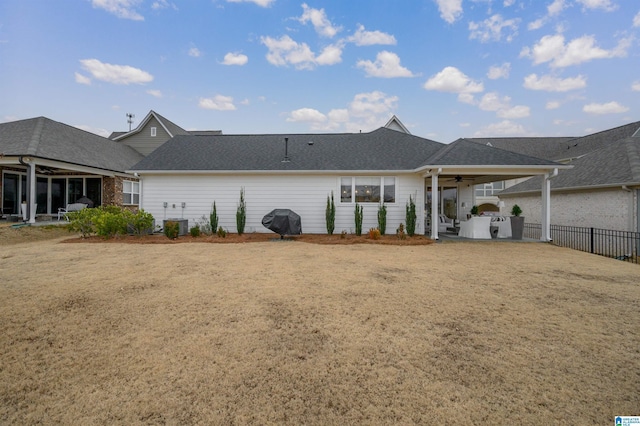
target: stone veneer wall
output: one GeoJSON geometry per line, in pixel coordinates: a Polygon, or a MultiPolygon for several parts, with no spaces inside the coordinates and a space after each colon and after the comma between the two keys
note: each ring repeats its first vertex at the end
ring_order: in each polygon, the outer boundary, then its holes
{"type": "MultiPolygon", "coordinates": [[[[626,191],[618,187],[618,188],[562,193],[552,192],[551,199],[551,224],[556,225],[600,228],[605,229],[638,232],[637,225],[637,191],[626,191]]],[[[539,194],[525,196],[501,197],[505,204],[503,211],[510,212],[513,205],[517,204],[522,208],[526,223],[541,223],[541,198],[539,194]]]]}

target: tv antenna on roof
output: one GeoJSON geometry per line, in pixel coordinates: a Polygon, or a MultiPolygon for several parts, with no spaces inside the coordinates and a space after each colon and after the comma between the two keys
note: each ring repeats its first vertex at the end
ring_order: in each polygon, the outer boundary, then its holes
{"type": "Polygon", "coordinates": [[[131,127],[133,122],[133,120],[135,117],[135,115],[131,113],[126,113],[127,121],[129,125],[129,131],[131,131],[131,127]]]}

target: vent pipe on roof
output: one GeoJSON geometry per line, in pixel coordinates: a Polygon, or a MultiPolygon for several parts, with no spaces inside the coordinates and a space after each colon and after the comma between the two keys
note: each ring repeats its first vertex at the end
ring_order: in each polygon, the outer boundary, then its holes
{"type": "Polygon", "coordinates": [[[290,162],[290,158],[288,156],[288,138],[286,137],[284,138],[285,142],[285,153],[284,160],[281,162],[290,162]]]}

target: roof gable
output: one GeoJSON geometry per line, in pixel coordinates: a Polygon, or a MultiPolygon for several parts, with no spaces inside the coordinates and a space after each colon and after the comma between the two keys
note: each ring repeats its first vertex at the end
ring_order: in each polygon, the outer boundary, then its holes
{"type": "Polygon", "coordinates": [[[0,153],[6,156],[31,156],[74,164],[98,168],[106,170],[123,172],[141,159],[141,155],[131,148],[86,131],[42,117],[0,124],[0,153]]]}
{"type": "Polygon", "coordinates": [[[114,140],[120,141],[143,131],[151,120],[155,119],[169,135],[169,137],[185,134],[189,134],[189,132],[152,110],[151,110],[136,128],[128,132],[113,132],[110,138],[114,140]]]}

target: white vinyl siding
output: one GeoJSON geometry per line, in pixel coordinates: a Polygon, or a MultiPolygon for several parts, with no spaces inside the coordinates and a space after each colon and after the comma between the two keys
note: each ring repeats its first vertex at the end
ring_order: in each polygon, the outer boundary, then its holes
{"type": "MultiPolygon", "coordinates": [[[[353,204],[340,203],[341,175],[259,175],[255,174],[239,175],[161,175],[145,174],[143,178],[144,186],[141,208],[152,214],[158,223],[167,218],[187,218],[191,226],[204,215],[208,216],[214,200],[220,220],[219,224],[231,232],[236,232],[235,216],[241,188],[245,189],[247,219],[245,232],[271,232],[262,226],[261,222],[264,215],[277,208],[289,208],[301,216],[303,233],[326,234],[325,212],[327,197],[333,191],[336,204],[335,232],[340,233],[343,229],[350,233],[355,231],[353,204]],[[183,201],[186,207],[181,209],[183,201]],[[162,207],[166,201],[167,208],[162,207]]],[[[394,233],[400,222],[405,222],[405,205],[410,195],[415,198],[419,216],[423,214],[423,189],[424,181],[420,176],[407,174],[395,178],[396,190],[396,203],[387,206],[387,233],[394,233]]],[[[377,227],[377,203],[363,204],[364,212],[363,229],[377,227]]],[[[424,232],[420,225],[417,232],[424,232]]]]}

